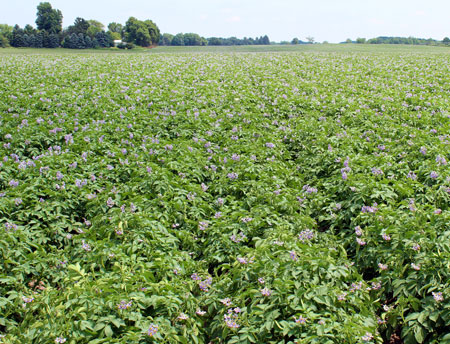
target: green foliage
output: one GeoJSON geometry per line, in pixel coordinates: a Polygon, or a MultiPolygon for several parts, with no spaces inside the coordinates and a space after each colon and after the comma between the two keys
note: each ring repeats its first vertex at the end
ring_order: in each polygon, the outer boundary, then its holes
{"type": "Polygon", "coordinates": [[[126,41],[144,47],[148,47],[158,43],[160,38],[160,32],[157,26],[151,20],[141,21],[131,16],[126,23],[124,31],[125,31],[125,37],[126,41]]]}
{"type": "Polygon", "coordinates": [[[88,20],[89,26],[86,32],[86,33],[89,37],[93,38],[99,33],[104,32],[104,25],[98,21],[94,20],[88,20]]]}
{"type": "Polygon", "coordinates": [[[172,41],[174,36],[173,35],[168,33],[164,33],[161,37],[160,40],[159,45],[168,46],[172,45],[172,41]]]}
{"type": "Polygon", "coordinates": [[[183,33],[179,33],[173,37],[171,41],[171,45],[176,46],[184,46],[185,44],[184,39],[184,35],[183,33]]]}
{"type": "MultiPolygon", "coordinates": [[[[109,343],[388,343],[399,335],[405,343],[444,343],[448,341],[450,286],[449,257],[450,185],[448,143],[449,55],[439,53],[413,54],[383,52],[378,54],[304,52],[300,54],[267,53],[199,54],[1,54],[0,82],[3,91],[0,107],[0,331],[4,343],[109,343]],[[427,74],[419,67],[427,65],[427,74]]],[[[88,35],[72,33],[63,43],[85,48],[95,43],[88,35]]]]}
{"type": "Polygon", "coordinates": [[[10,42],[12,39],[12,37],[13,27],[10,26],[6,24],[0,24],[0,47],[5,48],[10,46],[10,42]]]}
{"type": "Polygon", "coordinates": [[[73,25],[68,27],[66,35],[76,34],[80,34],[86,35],[88,30],[90,26],[89,22],[83,18],[79,17],[78,16],[75,20],[73,25]]]}
{"type": "Polygon", "coordinates": [[[62,30],[62,21],[63,17],[61,11],[56,9],[53,9],[50,3],[46,2],[42,2],[37,7],[37,16],[36,23],[38,30],[46,31],[50,34],[59,34],[62,30]]]}

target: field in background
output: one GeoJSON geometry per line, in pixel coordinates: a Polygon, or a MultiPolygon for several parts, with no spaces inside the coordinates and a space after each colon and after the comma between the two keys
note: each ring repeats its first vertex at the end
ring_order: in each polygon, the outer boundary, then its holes
{"type": "Polygon", "coordinates": [[[381,45],[343,44],[315,44],[313,45],[281,45],[259,46],[216,46],[194,47],[168,47],[162,46],[150,49],[142,48],[136,48],[132,50],[108,49],[89,49],[85,50],[55,49],[10,48],[0,49],[0,55],[5,54],[107,54],[140,54],[144,53],[148,54],[161,53],[227,53],[250,52],[291,52],[295,53],[299,52],[348,53],[413,53],[450,54],[450,47],[440,46],[442,47],[424,46],[400,45],[381,45]]]}

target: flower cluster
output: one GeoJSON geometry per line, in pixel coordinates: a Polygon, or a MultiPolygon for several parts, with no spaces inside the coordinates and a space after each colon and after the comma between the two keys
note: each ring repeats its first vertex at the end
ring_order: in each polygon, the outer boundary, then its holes
{"type": "Polygon", "coordinates": [[[310,229],[306,229],[302,231],[301,231],[299,235],[298,234],[298,238],[301,242],[305,242],[311,240],[315,237],[315,233],[311,230],[310,229]]]}
{"type": "Polygon", "coordinates": [[[159,328],[158,329],[158,325],[151,323],[147,331],[147,335],[150,337],[152,337],[157,333],[159,328]]]}
{"type": "Polygon", "coordinates": [[[130,308],[132,306],[132,302],[131,300],[127,302],[128,301],[122,300],[121,301],[118,305],[117,304],[118,309],[123,310],[130,308]]]}
{"type": "Polygon", "coordinates": [[[227,313],[224,314],[224,321],[226,326],[230,328],[235,329],[239,328],[240,326],[237,321],[239,317],[240,309],[238,308],[233,309],[228,309],[227,313]]]}
{"type": "Polygon", "coordinates": [[[302,324],[306,324],[307,320],[307,318],[306,318],[301,315],[297,318],[295,316],[293,317],[295,322],[295,323],[302,324]]]}

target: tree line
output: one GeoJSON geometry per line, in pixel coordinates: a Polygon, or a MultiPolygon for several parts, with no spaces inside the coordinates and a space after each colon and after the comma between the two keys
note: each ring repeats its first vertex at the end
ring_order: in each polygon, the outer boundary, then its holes
{"type": "Polygon", "coordinates": [[[394,44],[417,45],[450,45],[450,38],[446,37],[441,41],[436,40],[431,38],[426,39],[422,38],[408,37],[400,37],[382,36],[377,37],[369,39],[363,38],[358,38],[354,41],[347,39],[344,43],[369,44],[394,44]]]}
{"type": "Polygon", "coordinates": [[[0,47],[22,47],[45,48],[54,48],[61,47],[75,49],[100,48],[113,47],[115,40],[126,40],[127,44],[123,44],[118,47],[131,48],[135,45],[146,47],[155,45],[159,42],[160,36],[160,31],[156,24],[150,20],[141,21],[131,16],[124,26],[116,23],[110,23],[107,31],[103,24],[95,20],[87,20],[80,17],[76,18],[73,24],[63,29],[62,24],[63,16],[60,10],[52,8],[51,4],[47,2],[42,2],[37,7],[36,28],[28,24],[23,29],[19,25],[11,26],[4,24],[0,24],[0,47]]]}
{"type": "Polygon", "coordinates": [[[107,28],[97,20],[87,20],[80,17],[76,18],[73,24],[63,29],[62,24],[63,16],[61,11],[53,8],[49,2],[42,2],[37,6],[36,23],[36,28],[29,24],[22,28],[18,25],[10,26],[6,24],[0,24],[0,47],[10,47],[55,48],[61,47],[73,49],[102,48],[112,47],[116,45],[120,48],[133,48],[134,46],[149,47],[158,45],[173,46],[231,45],[261,45],[270,44],[270,40],[267,35],[255,38],[247,38],[239,39],[235,37],[225,38],[215,37],[205,38],[193,33],[179,33],[175,35],[167,33],[161,34],[157,25],[152,20],[139,20],[131,16],[124,25],[114,22],[108,24],[107,28]]]}
{"type": "MultiPolygon", "coordinates": [[[[62,24],[63,16],[60,10],[52,8],[51,3],[43,2],[37,5],[36,28],[29,24],[22,28],[18,25],[12,26],[5,24],[0,24],[0,47],[9,47],[57,48],[61,47],[73,49],[100,48],[106,48],[116,46],[129,49],[135,46],[148,47],[159,45],[166,46],[207,46],[258,45],[267,45],[272,43],[267,35],[254,38],[245,37],[241,39],[234,37],[225,38],[219,37],[212,37],[206,38],[194,33],[179,33],[175,35],[168,33],[161,34],[157,25],[152,20],[139,20],[131,16],[124,25],[114,22],[108,24],[107,28],[97,20],[87,20],[80,17],[76,18],[73,24],[63,29],[62,24]]],[[[349,39],[341,43],[374,44],[446,45],[450,45],[450,39],[446,36],[442,41],[409,37],[390,37],[382,36],[373,39],[358,38],[354,41],[349,39]]],[[[315,44],[314,37],[307,37],[305,42],[295,38],[290,42],[284,41],[279,44],[315,44]]]]}
{"type": "Polygon", "coordinates": [[[220,46],[243,45],[268,45],[271,43],[269,38],[267,35],[259,37],[253,38],[249,38],[245,37],[241,39],[234,37],[225,38],[217,37],[213,37],[205,38],[195,33],[179,33],[175,35],[168,33],[164,33],[159,41],[159,45],[166,46],[207,46],[205,45],[214,46],[220,46]]]}

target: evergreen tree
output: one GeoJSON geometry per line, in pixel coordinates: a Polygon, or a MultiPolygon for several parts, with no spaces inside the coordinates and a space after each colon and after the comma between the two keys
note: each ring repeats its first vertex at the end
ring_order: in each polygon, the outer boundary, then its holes
{"type": "Polygon", "coordinates": [[[44,35],[43,32],[40,32],[35,34],[29,35],[28,47],[38,48],[43,48],[44,35]]]}
{"type": "Polygon", "coordinates": [[[21,29],[19,25],[15,25],[12,32],[11,45],[11,46],[16,47],[25,47],[27,43],[24,39],[24,34],[25,36],[23,29],[21,29]]]}
{"type": "Polygon", "coordinates": [[[86,48],[85,35],[82,33],[80,33],[76,36],[78,36],[78,43],[76,47],[74,48],[77,49],[84,49],[86,48]]]}
{"type": "Polygon", "coordinates": [[[86,49],[93,48],[94,48],[93,40],[89,37],[91,36],[86,35],[84,38],[84,45],[86,49]]]}
{"type": "Polygon", "coordinates": [[[22,42],[22,47],[31,47],[33,43],[33,35],[31,36],[25,33],[24,33],[22,37],[23,43],[22,42]]]}
{"type": "Polygon", "coordinates": [[[104,31],[100,31],[102,32],[98,32],[95,36],[95,39],[99,47],[103,48],[110,47],[112,46],[112,42],[110,36],[106,33],[104,31]]]}
{"type": "Polygon", "coordinates": [[[41,34],[43,34],[43,47],[48,48],[55,48],[59,47],[60,43],[60,39],[58,34],[49,34],[45,31],[41,31],[41,34]]]}
{"type": "Polygon", "coordinates": [[[79,47],[79,38],[77,34],[73,33],[65,38],[63,46],[65,48],[74,49],[78,49],[79,47]]]}

